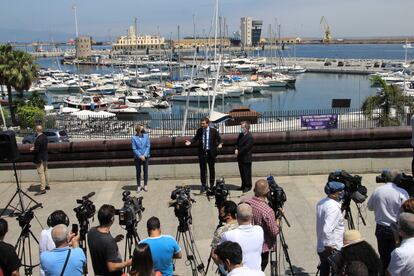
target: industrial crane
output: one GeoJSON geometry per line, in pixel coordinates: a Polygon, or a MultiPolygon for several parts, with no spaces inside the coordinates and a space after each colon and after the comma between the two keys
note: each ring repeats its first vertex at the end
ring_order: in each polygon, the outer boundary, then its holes
{"type": "Polygon", "coordinates": [[[323,16],[322,15],[320,22],[324,30],[324,36],[322,41],[324,42],[322,43],[330,43],[332,41],[332,37],[330,28],[328,23],[325,17],[323,16]]]}

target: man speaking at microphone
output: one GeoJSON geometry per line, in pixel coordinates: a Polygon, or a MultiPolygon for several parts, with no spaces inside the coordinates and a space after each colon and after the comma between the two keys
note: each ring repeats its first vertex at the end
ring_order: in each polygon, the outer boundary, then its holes
{"type": "Polygon", "coordinates": [[[217,149],[221,149],[222,145],[221,138],[218,131],[214,128],[209,126],[209,122],[210,122],[208,118],[203,118],[200,122],[201,127],[197,130],[196,134],[190,141],[188,140],[185,141],[185,145],[188,146],[198,141],[198,152],[200,171],[200,178],[202,186],[201,189],[201,194],[207,190],[206,179],[207,165],[208,163],[209,171],[210,188],[214,186],[215,180],[215,162],[217,154],[217,149]]]}

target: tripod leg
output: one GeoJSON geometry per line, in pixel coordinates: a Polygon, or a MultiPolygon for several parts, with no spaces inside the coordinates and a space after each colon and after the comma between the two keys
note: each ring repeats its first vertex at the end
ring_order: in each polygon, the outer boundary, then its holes
{"type": "Polygon", "coordinates": [[[285,256],[285,258],[288,263],[291,273],[291,275],[295,275],[291,262],[288,250],[288,246],[285,240],[284,235],[282,229],[280,229],[279,237],[282,248],[283,248],[283,252],[285,256]]]}
{"type": "Polygon", "coordinates": [[[271,276],[275,276],[279,275],[277,273],[277,256],[276,251],[273,251],[273,250],[269,252],[270,256],[270,264],[271,276]],[[273,256],[274,253],[274,258],[273,256]]]}

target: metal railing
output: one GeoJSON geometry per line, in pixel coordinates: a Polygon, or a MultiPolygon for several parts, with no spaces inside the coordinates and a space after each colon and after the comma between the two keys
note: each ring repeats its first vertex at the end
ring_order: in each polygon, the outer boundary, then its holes
{"type": "MultiPolygon", "coordinates": [[[[251,121],[251,132],[293,131],[316,129],[337,128],[335,129],[366,128],[379,127],[378,119],[383,115],[377,110],[371,118],[364,115],[362,111],[358,109],[322,109],[320,110],[306,110],[284,111],[265,112],[255,115],[247,112],[232,113],[233,119],[216,125],[222,134],[230,134],[239,133],[240,129],[240,121],[251,121]],[[320,126],[311,123],[316,119],[321,120],[320,126]],[[310,121],[309,125],[304,122],[307,120],[310,121]]],[[[67,115],[49,116],[45,124],[45,128],[50,128],[65,129],[71,138],[96,139],[121,139],[130,138],[135,132],[135,125],[139,123],[144,125],[147,131],[151,137],[170,136],[182,136],[183,114],[159,114],[148,114],[142,115],[133,120],[123,120],[115,117],[111,118],[87,117],[79,117],[67,115]]],[[[187,120],[187,126],[184,135],[194,135],[199,125],[200,119],[209,115],[202,113],[189,113],[187,120]]],[[[409,114],[394,114],[393,119],[401,126],[406,126],[408,123],[409,114]]]]}

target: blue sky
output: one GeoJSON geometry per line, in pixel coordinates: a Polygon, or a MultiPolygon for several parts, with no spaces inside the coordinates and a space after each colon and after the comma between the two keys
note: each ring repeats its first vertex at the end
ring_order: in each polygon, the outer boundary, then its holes
{"type": "MultiPolygon", "coordinates": [[[[77,1],[57,0],[3,0],[0,16],[0,41],[21,40],[25,37],[29,40],[46,39],[57,39],[74,36],[75,30],[73,5],[77,5],[79,29],[81,34],[91,35],[96,38],[105,37],[116,37],[125,33],[128,26],[132,24],[135,17],[138,17],[139,33],[156,34],[158,26],[161,34],[167,37],[176,37],[177,25],[181,26],[181,35],[193,35],[193,14],[195,18],[197,34],[202,35],[209,32],[213,13],[215,0],[109,0],[81,0],[77,1]]],[[[264,32],[267,36],[269,24],[274,24],[276,17],[282,28],[282,36],[321,37],[323,32],[319,22],[322,15],[326,17],[332,29],[333,36],[337,38],[344,37],[390,36],[414,36],[414,25],[413,20],[414,0],[287,0],[283,1],[273,0],[220,0],[220,14],[226,18],[230,33],[239,29],[240,17],[245,16],[250,16],[264,21],[264,32]]]]}

